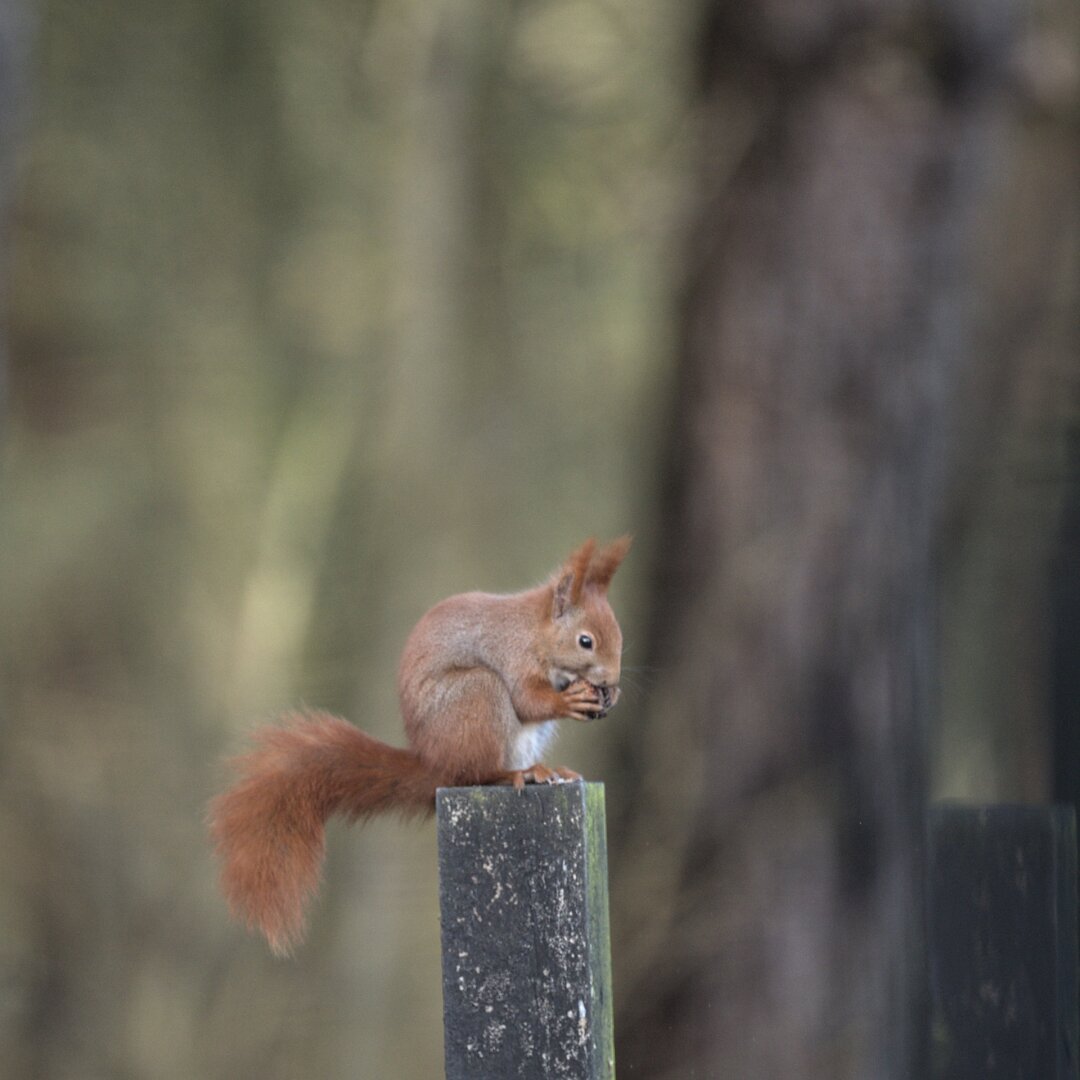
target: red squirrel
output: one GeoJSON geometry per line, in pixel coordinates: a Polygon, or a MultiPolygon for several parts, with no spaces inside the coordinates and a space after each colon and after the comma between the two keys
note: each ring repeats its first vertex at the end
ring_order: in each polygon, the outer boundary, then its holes
{"type": "Polygon", "coordinates": [[[392,747],[337,717],[319,712],[295,714],[256,733],[254,749],[233,761],[238,781],[210,803],[209,826],[221,864],[221,887],[233,914],[250,928],[261,930],[275,954],[286,955],[304,938],[306,904],[317,889],[325,845],[324,824],[335,813],[353,821],[392,810],[409,817],[433,814],[437,786],[544,783],[582,779],[569,768],[545,766],[540,760],[561,717],[587,721],[603,716],[618,700],[622,641],[621,630],[607,599],[608,584],[630,548],[629,536],[599,548],[589,539],[542,585],[510,596],[471,592],[450,597],[426,612],[408,637],[399,667],[398,689],[408,748],[392,747]]]}

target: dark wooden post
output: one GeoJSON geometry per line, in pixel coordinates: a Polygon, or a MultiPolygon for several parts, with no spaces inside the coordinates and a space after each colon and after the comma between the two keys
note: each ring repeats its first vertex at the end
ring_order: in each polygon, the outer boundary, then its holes
{"type": "Polygon", "coordinates": [[[446,1080],[543,1080],[552,1076],[574,1080],[614,1080],[614,1065],[604,801],[602,784],[573,783],[528,787],[523,791],[498,787],[439,789],[437,800],[446,1064],[446,1080]]]}
{"type": "Polygon", "coordinates": [[[1077,1080],[1077,846],[1075,812],[1071,807],[1009,806],[972,807],[944,804],[930,809],[928,836],[928,924],[934,1080],[1077,1080]]]}

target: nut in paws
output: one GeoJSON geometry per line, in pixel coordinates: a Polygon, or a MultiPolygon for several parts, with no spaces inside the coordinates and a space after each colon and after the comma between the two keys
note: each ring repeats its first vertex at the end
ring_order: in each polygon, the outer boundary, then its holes
{"type": "Polygon", "coordinates": [[[618,699],[619,692],[617,687],[598,686],[591,684],[599,699],[599,708],[590,711],[590,717],[595,720],[605,717],[618,699]]]}

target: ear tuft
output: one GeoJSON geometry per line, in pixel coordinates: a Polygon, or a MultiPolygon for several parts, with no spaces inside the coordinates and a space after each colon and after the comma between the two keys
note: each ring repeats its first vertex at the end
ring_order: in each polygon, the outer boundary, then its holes
{"type": "Polygon", "coordinates": [[[586,580],[586,584],[602,591],[606,591],[616,571],[630,549],[633,539],[631,535],[625,535],[608,544],[595,553],[588,568],[586,580]]]}
{"type": "Polygon", "coordinates": [[[586,541],[569,556],[556,575],[553,598],[553,617],[558,618],[579,603],[595,548],[595,540],[591,538],[586,541]]]}

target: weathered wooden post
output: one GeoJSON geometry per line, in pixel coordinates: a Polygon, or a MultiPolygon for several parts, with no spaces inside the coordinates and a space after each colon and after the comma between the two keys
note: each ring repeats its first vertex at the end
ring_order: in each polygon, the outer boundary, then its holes
{"type": "Polygon", "coordinates": [[[602,783],[529,786],[520,792],[508,787],[443,788],[437,793],[446,1080],[539,1080],[556,1077],[572,1080],[614,1080],[614,1069],[604,799],[602,783]]]}
{"type": "Polygon", "coordinates": [[[934,1080],[1077,1080],[1078,1021],[1077,900],[1077,845],[1075,811],[1070,806],[968,806],[944,804],[931,808],[928,825],[928,931],[934,1080]]]}

